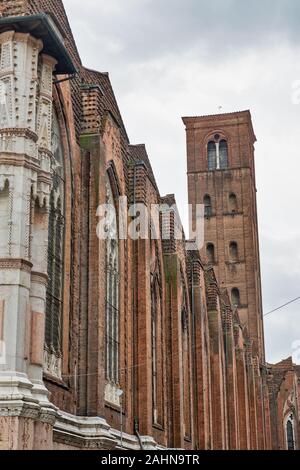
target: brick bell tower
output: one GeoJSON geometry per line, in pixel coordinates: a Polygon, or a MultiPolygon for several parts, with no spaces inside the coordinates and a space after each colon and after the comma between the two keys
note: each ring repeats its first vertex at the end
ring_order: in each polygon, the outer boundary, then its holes
{"type": "Polygon", "coordinates": [[[201,251],[202,259],[214,268],[220,287],[227,288],[231,299],[232,305],[238,309],[242,323],[247,326],[253,346],[253,350],[263,364],[265,358],[262,310],[261,281],[259,251],[254,153],[254,144],[256,140],[249,111],[198,117],[187,117],[183,118],[187,134],[187,160],[189,204],[205,204],[205,243],[201,251]]]}

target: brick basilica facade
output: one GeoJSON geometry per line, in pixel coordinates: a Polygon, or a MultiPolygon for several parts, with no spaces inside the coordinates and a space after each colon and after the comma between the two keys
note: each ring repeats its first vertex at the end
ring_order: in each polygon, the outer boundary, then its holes
{"type": "MultiPolygon", "coordinates": [[[[204,205],[205,244],[200,251],[187,249],[188,239],[175,237],[177,226],[174,195],[160,195],[144,144],[133,145],[129,141],[108,74],[87,69],[82,65],[61,0],[0,0],[0,449],[165,449],[272,449],[299,448],[299,368],[289,359],[274,366],[265,362],[256,199],[254,152],[255,137],[249,111],[207,116],[182,118],[186,129],[189,203],[204,205]],[[149,224],[146,236],[136,239],[120,237],[119,216],[111,228],[116,236],[106,239],[99,237],[99,206],[109,204],[119,213],[120,197],[128,206],[164,204],[165,210],[155,238],[149,224]],[[166,240],[160,233],[163,222],[168,225],[171,236],[166,240]]],[[[128,223],[135,215],[128,213],[128,223]]]]}

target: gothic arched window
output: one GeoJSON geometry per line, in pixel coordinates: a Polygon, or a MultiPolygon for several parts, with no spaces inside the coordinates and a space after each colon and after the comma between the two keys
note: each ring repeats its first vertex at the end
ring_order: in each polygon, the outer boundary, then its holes
{"type": "Polygon", "coordinates": [[[212,213],[212,207],[211,198],[210,196],[206,194],[204,197],[203,201],[204,205],[204,213],[205,217],[211,217],[212,213]]]}
{"type": "Polygon", "coordinates": [[[294,433],[293,428],[293,424],[291,420],[289,419],[286,424],[286,434],[287,446],[288,450],[295,450],[294,433]]]}
{"type": "Polygon", "coordinates": [[[50,198],[48,236],[48,259],[47,264],[48,278],[48,282],[46,294],[46,314],[45,337],[45,347],[47,355],[46,364],[46,368],[51,374],[61,376],[60,366],[62,350],[62,322],[63,300],[63,283],[64,261],[64,224],[65,186],[65,179],[63,149],[58,119],[55,110],[53,110],[52,135],[52,147],[53,159],[51,163],[52,175],[52,188],[50,198]]]}
{"type": "Polygon", "coordinates": [[[208,170],[210,171],[224,169],[228,168],[228,145],[226,139],[220,139],[220,135],[216,134],[213,139],[209,141],[207,148],[208,166],[208,170]]]}
{"type": "Polygon", "coordinates": [[[210,141],[208,144],[208,169],[211,171],[216,169],[217,167],[217,160],[216,149],[216,145],[214,141],[210,141]]]}
{"type": "Polygon", "coordinates": [[[220,169],[224,169],[228,168],[228,145],[226,140],[221,140],[219,144],[219,155],[220,169]]]}
{"type": "Polygon", "coordinates": [[[152,360],[152,391],[153,413],[153,420],[155,424],[163,425],[163,378],[164,374],[163,361],[163,329],[162,314],[161,293],[158,276],[156,274],[152,276],[151,289],[151,338],[152,360]]]}
{"type": "Polygon", "coordinates": [[[236,307],[240,306],[240,293],[239,289],[235,288],[233,288],[231,292],[231,301],[233,306],[236,307]]]}
{"type": "Polygon", "coordinates": [[[119,247],[116,208],[112,188],[107,174],[106,183],[106,203],[109,208],[110,224],[107,228],[108,234],[106,241],[106,323],[105,327],[106,331],[106,379],[112,384],[119,385],[119,247]]]}

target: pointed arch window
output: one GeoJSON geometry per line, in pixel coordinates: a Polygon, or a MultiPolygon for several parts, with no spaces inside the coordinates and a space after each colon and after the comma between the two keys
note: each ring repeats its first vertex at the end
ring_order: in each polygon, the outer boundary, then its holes
{"type": "Polygon", "coordinates": [[[163,426],[164,421],[163,416],[164,396],[163,379],[164,375],[163,358],[163,327],[162,314],[161,291],[159,279],[157,274],[152,275],[151,290],[151,339],[152,361],[152,392],[153,414],[153,423],[163,426]]]}
{"type": "Polygon", "coordinates": [[[60,367],[62,351],[62,323],[63,301],[63,284],[64,262],[64,232],[65,220],[64,216],[65,196],[65,179],[63,149],[58,119],[54,108],[53,112],[52,133],[52,147],[53,159],[51,164],[52,172],[52,188],[50,198],[48,233],[48,256],[47,260],[48,282],[46,294],[45,342],[46,358],[46,370],[52,374],[60,377],[61,373],[60,367]]]}
{"type": "Polygon", "coordinates": [[[213,139],[208,142],[207,150],[208,164],[208,170],[211,171],[217,170],[224,169],[228,168],[228,145],[226,139],[220,139],[220,135],[216,134],[213,139]]]}
{"type": "Polygon", "coordinates": [[[106,202],[109,208],[110,214],[110,225],[107,229],[106,250],[106,322],[105,326],[106,334],[106,375],[107,381],[114,385],[118,385],[120,380],[119,373],[119,289],[119,243],[118,238],[117,215],[115,203],[112,189],[109,177],[107,174],[106,181],[106,202]]]}

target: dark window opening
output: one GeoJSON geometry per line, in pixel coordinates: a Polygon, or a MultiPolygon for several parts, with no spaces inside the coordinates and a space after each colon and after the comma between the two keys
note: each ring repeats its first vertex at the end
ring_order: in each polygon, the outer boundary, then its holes
{"type": "Polygon", "coordinates": [[[224,169],[228,168],[228,146],[226,141],[225,140],[221,140],[219,146],[219,155],[220,165],[220,169],[224,169]]]}
{"type": "Polygon", "coordinates": [[[295,450],[294,435],[293,429],[293,425],[291,421],[289,420],[288,419],[286,427],[287,441],[288,450],[295,450]]]}
{"type": "Polygon", "coordinates": [[[235,288],[233,288],[231,292],[231,301],[233,306],[236,307],[240,306],[240,294],[239,289],[235,288]]]}
{"type": "Polygon", "coordinates": [[[237,212],[238,208],[237,202],[237,198],[235,194],[233,193],[232,192],[229,196],[229,210],[232,212],[237,212]]]}
{"type": "Polygon", "coordinates": [[[231,242],[229,246],[229,251],[230,261],[233,262],[237,262],[238,260],[238,246],[236,242],[231,242]]]}
{"type": "Polygon", "coordinates": [[[215,248],[213,244],[212,243],[208,243],[207,246],[206,250],[207,260],[209,264],[215,264],[215,248]]]}
{"type": "Polygon", "coordinates": [[[208,143],[208,169],[211,171],[215,170],[217,166],[217,157],[216,146],[215,142],[212,141],[208,143]]]}
{"type": "Polygon", "coordinates": [[[205,217],[211,217],[212,213],[212,209],[211,198],[209,195],[205,195],[204,198],[203,203],[204,201],[204,213],[205,217]]]}
{"type": "Polygon", "coordinates": [[[209,141],[207,148],[208,168],[209,171],[224,169],[228,168],[228,145],[226,139],[219,140],[220,136],[217,133],[214,137],[214,140],[209,141]]]}

